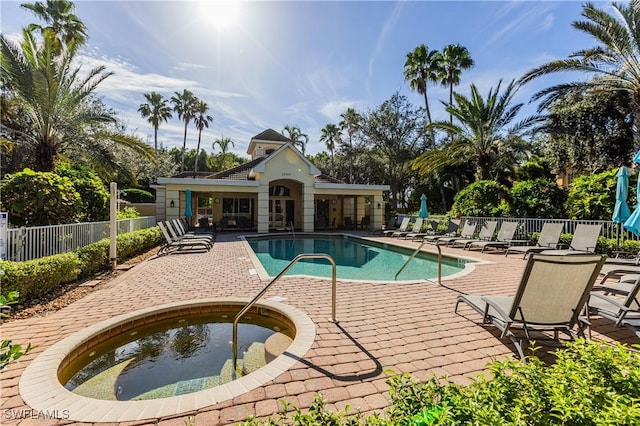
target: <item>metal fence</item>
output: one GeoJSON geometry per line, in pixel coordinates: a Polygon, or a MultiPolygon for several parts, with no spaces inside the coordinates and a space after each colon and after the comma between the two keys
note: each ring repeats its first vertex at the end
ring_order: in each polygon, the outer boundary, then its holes
{"type": "MultiPolygon", "coordinates": [[[[70,252],[108,237],[110,232],[110,221],[81,223],[43,226],[14,228],[7,229],[7,260],[18,261],[30,260],[61,253],[70,252]]],[[[156,216],[147,216],[135,218],[117,220],[117,233],[120,234],[156,226],[156,216]]]]}

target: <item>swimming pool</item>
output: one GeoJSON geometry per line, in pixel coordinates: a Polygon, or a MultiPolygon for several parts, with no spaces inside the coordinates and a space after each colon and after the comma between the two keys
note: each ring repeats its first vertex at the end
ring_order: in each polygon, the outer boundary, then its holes
{"type": "MultiPolygon", "coordinates": [[[[325,235],[305,234],[293,236],[289,234],[251,237],[244,237],[260,263],[257,267],[262,267],[266,275],[273,277],[285,268],[295,256],[304,253],[325,253],[332,256],[337,266],[337,277],[343,279],[375,281],[394,281],[397,272],[415,250],[402,247],[342,234],[325,235]]],[[[436,254],[421,251],[405,268],[398,277],[398,281],[434,280],[438,275],[438,263],[436,254]]],[[[288,273],[324,277],[331,277],[331,265],[324,259],[304,259],[296,264],[288,273]]],[[[472,260],[446,256],[442,256],[442,277],[462,272],[472,260]]]]}

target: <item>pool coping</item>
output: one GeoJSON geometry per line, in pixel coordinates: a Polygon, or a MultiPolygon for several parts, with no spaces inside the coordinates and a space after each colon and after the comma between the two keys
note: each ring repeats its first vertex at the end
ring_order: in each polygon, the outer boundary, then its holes
{"type": "MultiPolygon", "coordinates": [[[[241,242],[253,267],[249,271],[250,274],[255,274],[263,281],[270,281],[275,277],[268,274],[261,262],[251,247],[244,234],[237,237],[241,242]]],[[[492,262],[468,256],[455,256],[448,254],[443,254],[443,256],[451,259],[463,259],[468,261],[462,270],[456,273],[442,277],[442,281],[455,279],[469,274],[475,270],[475,265],[482,264],[491,264],[492,262]]],[[[415,247],[412,247],[396,244],[392,241],[381,241],[377,239],[355,234],[345,233],[310,233],[297,233],[298,236],[331,237],[336,238],[337,235],[365,240],[375,242],[384,245],[389,245],[404,249],[415,250],[415,247]]],[[[343,282],[383,284],[408,284],[428,282],[433,283],[437,283],[437,277],[433,279],[389,280],[361,279],[353,279],[337,277],[337,280],[343,282]]],[[[273,233],[269,234],[258,234],[250,235],[249,238],[256,237],[262,237],[267,238],[270,236],[284,237],[290,233],[273,233]]],[[[312,275],[300,274],[287,274],[287,276],[298,277],[306,277],[326,280],[330,280],[330,277],[321,277],[312,275]]],[[[435,253],[421,248],[421,252],[431,254],[435,253]]]]}
{"type": "Polygon", "coordinates": [[[255,371],[226,384],[179,396],[141,401],[110,401],[93,399],[77,395],[66,389],[58,380],[58,370],[61,363],[93,338],[108,329],[114,328],[140,318],[184,308],[195,308],[211,305],[243,305],[249,302],[249,298],[218,297],[158,305],[128,313],[94,324],[63,339],[47,349],[30,363],[20,378],[19,387],[20,394],[25,402],[36,411],[50,413],[57,418],[82,422],[115,422],[147,420],[187,413],[231,399],[264,385],[282,374],[303,358],[314,342],[316,335],[316,326],[307,315],[295,307],[281,303],[267,300],[259,301],[253,306],[272,310],[286,317],[294,324],[296,331],[294,340],[284,353],[266,365],[255,371]]]}

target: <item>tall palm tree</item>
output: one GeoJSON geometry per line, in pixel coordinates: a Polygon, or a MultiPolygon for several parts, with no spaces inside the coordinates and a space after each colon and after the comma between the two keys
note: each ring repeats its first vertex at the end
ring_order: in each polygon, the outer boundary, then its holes
{"type": "MultiPolygon", "coordinates": [[[[105,149],[106,145],[129,148],[151,159],[155,158],[152,149],[138,139],[108,130],[105,125],[116,124],[116,119],[107,109],[94,107],[93,94],[98,85],[112,74],[101,65],[86,72],[72,66],[76,52],[73,41],[61,50],[54,31],[45,28],[41,44],[29,29],[24,29],[22,43],[16,44],[0,34],[0,74],[3,86],[19,104],[31,125],[29,131],[21,130],[19,137],[34,151],[35,163],[34,168],[41,171],[52,171],[60,158],[65,152],[74,151],[90,162],[101,166],[106,171],[115,167],[113,149],[105,149]]],[[[3,134],[9,134],[16,129],[5,129],[6,123],[2,122],[3,134]]]]}
{"type": "MultiPolygon", "coordinates": [[[[404,65],[404,79],[409,82],[410,88],[416,91],[424,96],[425,106],[428,123],[432,122],[427,92],[427,87],[430,82],[437,82],[442,72],[443,58],[439,51],[435,50],[430,50],[426,45],[422,44],[407,54],[407,58],[404,65]]],[[[432,128],[430,129],[432,141],[434,137],[432,128]]]]}
{"type": "Polygon", "coordinates": [[[331,166],[332,170],[331,172],[332,176],[335,176],[334,152],[336,144],[336,141],[340,139],[341,132],[339,127],[334,124],[328,124],[323,128],[321,130],[321,134],[320,141],[325,142],[327,148],[331,154],[331,166]]]}
{"type": "Polygon", "coordinates": [[[345,112],[340,115],[342,119],[339,125],[342,130],[348,132],[349,150],[348,156],[349,160],[349,183],[352,183],[353,179],[353,136],[362,128],[363,117],[353,108],[348,108],[345,112]]]}
{"type": "Polygon", "coordinates": [[[171,97],[171,101],[174,105],[173,110],[177,113],[179,118],[184,121],[184,132],[183,145],[181,155],[181,166],[180,173],[184,172],[186,144],[187,129],[189,122],[196,116],[195,108],[198,98],[190,91],[184,88],[183,93],[175,92],[175,95],[171,97]]]}
{"type": "Polygon", "coordinates": [[[196,115],[194,118],[194,122],[198,130],[198,138],[195,163],[194,170],[197,174],[198,168],[198,160],[200,148],[202,130],[209,127],[209,122],[213,122],[213,117],[207,114],[209,108],[206,102],[198,100],[195,106],[195,111],[196,115]]]}
{"type": "MultiPolygon", "coordinates": [[[[453,103],[453,86],[459,84],[462,71],[473,67],[474,63],[467,48],[458,44],[452,44],[444,47],[442,54],[442,70],[439,79],[442,85],[449,88],[449,104],[453,103]]],[[[450,114],[450,122],[453,122],[453,116],[450,114]]]]}
{"type": "Polygon", "coordinates": [[[633,0],[627,5],[616,3],[611,4],[616,14],[611,15],[590,2],[584,4],[581,15],[587,19],[573,22],[573,27],[590,35],[599,43],[594,47],[574,52],[566,59],[552,61],[527,72],[519,81],[526,83],[537,77],[557,72],[576,71],[592,74],[596,77],[589,80],[556,85],[534,94],[534,100],[544,99],[538,110],[546,108],[555,100],[569,93],[588,90],[601,91],[624,91],[629,93],[632,99],[634,123],[633,128],[635,145],[640,147],[640,0],[633,0]]]}
{"type": "Polygon", "coordinates": [[[168,100],[158,93],[153,91],[150,93],[143,94],[147,101],[147,103],[141,104],[138,109],[143,118],[147,118],[147,121],[154,127],[154,148],[157,153],[158,147],[158,131],[161,121],[167,122],[169,118],[172,118],[171,109],[168,104],[168,100]]]}
{"type": "Polygon", "coordinates": [[[221,151],[220,170],[221,171],[225,170],[226,166],[226,156],[230,146],[236,147],[234,143],[230,138],[222,136],[221,138],[215,139],[211,147],[215,150],[217,144],[219,146],[221,151]]]}
{"type": "Polygon", "coordinates": [[[508,128],[524,104],[511,104],[518,88],[513,80],[505,89],[504,92],[500,93],[502,79],[495,89],[490,89],[486,99],[482,97],[475,85],[471,84],[471,93],[469,98],[454,92],[454,102],[446,106],[446,110],[461,124],[456,124],[446,121],[435,121],[430,126],[447,131],[454,136],[452,144],[440,149],[431,150],[421,155],[414,161],[413,168],[420,170],[424,175],[426,170],[433,170],[447,166],[459,166],[469,159],[475,163],[475,177],[479,180],[488,178],[495,157],[502,144],[507,143],[515,135],[521,134],[526,130],[541,120],[540,116],[529,117],[508,128]]]}
{"type": "Polygon", "coordinates": [[[299,147],[302,153],[305,154],[306,149],[306,145],[308,142],[308,135],[302,132],[299,127],[286,125],[281,133],[292,141],[293,145],[299,147]]]}
{"type": "Polygon", "coordinates": [[[31,24],[27,27],[29,31],[39,30],[42,34],[45,29],[51,29],[56,35],[56,39],[59,45],[63,43],[68,44],[73,41],[77,46],[85,44],[88,37],[86,26],[73,12],[76,6],[70,1],[64,0],[47,0],[46,4],[42,2],[38,1],[32,4],[30,3],[22,4],[21,7],[29,10],[38,18],[50,25],[48,26],[43,26],[36,24],[31,24]]]}

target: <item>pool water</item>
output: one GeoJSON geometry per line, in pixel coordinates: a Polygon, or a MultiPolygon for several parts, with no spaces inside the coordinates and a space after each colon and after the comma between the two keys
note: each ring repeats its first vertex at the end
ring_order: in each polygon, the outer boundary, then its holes
{"type": "MultiPolygon", "coordinates": [[[[337,264],[337,278],[360,280],[393,281],[397,272],[412,254],[413,250],[354,237],[341,236],[289,236],[285,238],[276,236],[251,238],[247,237],[247,241],[269,276],[276,276],[286,267],[295,256],[304,253],[324,253],[330,255],[337,264]]],[[[434,279],[438,278],[438,266],[437,255],[421,252],[407,265],[396,280],[413,280],[434,279]]],[[[325,277],[331,277],[332,269],[328,261],[321,259],[302,259],[287,273],[325,277]]],[[[462,272],[468,260],[450,257],[442,257],[442,277],[462,272]]]]}
{"type": "MultiPolygon", "coordinates": [[[[98,399],[115,400],[140,400],[170,397],[198,391],[216,386],[235,379],[232,360],[232,321],[235,314],[221,314],[166,320],[134,331],[118,337],[96,350],[81,355],[76,363],[79,367],[64,384],[68,390],[81,395],[98,399]]],[[[262,324],[247,323],[258,318],[247,315],[238,326],[238,344],[239,364],[244,353],[263,350],[262,359],[264,360],[264,342],[276,332],[292,333],[279,323],[262,324]]]]}

